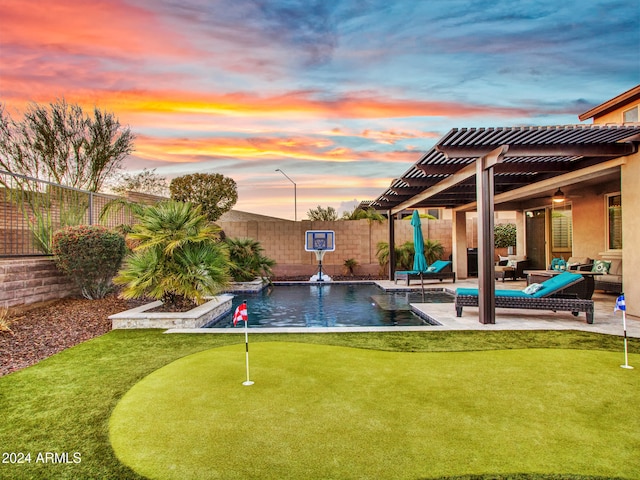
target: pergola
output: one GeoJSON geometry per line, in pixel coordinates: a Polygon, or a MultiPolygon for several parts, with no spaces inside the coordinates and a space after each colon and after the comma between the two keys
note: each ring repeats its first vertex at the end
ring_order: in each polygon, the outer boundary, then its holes
{"type": "MultiPolygon", "coordinates": [[[[409,208],[445,207],[461,211],[478,211],[478,255],[479,317],[480,323],[495,323],[493,239],[493,224],[495,205],[509,203],[524,197],[541,193],[562,184],[590,180],[610,173],[624,163],[623,157],[637,152],[640,136],[640,126],[602,125],[569,125],[563,126],[452,129],[438,143],[399,178],[392,181],[391,186],[370,205],[375,209],[387,211],[389,216],[389,244],[394,245],[393,215],[409,208]]],[[[392,279],[395,261],[393,254],[394,249],[390,247],[390,279],[392,279]]]]}

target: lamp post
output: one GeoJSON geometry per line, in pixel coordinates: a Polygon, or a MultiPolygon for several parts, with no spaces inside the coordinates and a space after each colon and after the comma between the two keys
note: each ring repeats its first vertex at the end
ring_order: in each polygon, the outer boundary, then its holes
{"type": "Polygon", "coordinates": [[[274,170],[281,173],[293,184],[294,188],[294,221],[297,221],[297,192],[296,187],[297,189],[296,183],[288,176],[287,176],[285,172],[280,169],[278,169],[274,170]]]}

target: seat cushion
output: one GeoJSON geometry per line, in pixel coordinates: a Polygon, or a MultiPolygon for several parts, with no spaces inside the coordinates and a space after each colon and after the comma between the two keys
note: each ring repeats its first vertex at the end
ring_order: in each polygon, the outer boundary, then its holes
{"type": "MultiPolygon", "coordinates": [[[[506,297],[531,297],[531,295],[528,295],[519,290],[502,289],[502,290],[495,290],[495,296],[506,297]]],[[[467,296],[478,296],[478,289],[474,288],[456,288],[456,295],[467,296]]]]}
{"type": "Polygon", "coordinates": [[[437,273],[441,271],[446,267],[452,263],[451,261],[438,260],[429,266],[429,267],[427,271],[431,273],[437,273]]]}
{"type": "Polygon", "coordinates": [[[541,283],[543,287],[531,296],[537,298],[545,297],[552,294],[581,279],[582,279],[582,275],[577,274],[566,271],[550,278],[541,283]]]}
{"type": "Polygon", "coordinates": [[[610,264],[608,273],[614,275],[622,275],[622,260],[618,259],[612,259],[611,261],[610,259],[610,264]]]}
{"type": "Polygon", "coordinates": [[[605,275],[600,275],[595,278],[596,283],[597,282],[616,283],[622,284],[622,277],[623,276],[619,275],[603,274],[605,275]]]}

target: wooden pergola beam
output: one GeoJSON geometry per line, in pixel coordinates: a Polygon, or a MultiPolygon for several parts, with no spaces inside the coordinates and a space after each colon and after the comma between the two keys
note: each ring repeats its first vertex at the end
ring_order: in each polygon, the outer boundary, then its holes
{"type": "MultiPolygon", "coordinates": [[[[513,157],[533,157],[556,156],[601,157],[615,157],[628,155],[635,152],[635,146],[630,142],[622,143],[590,144],[573,144],[569,143],[557,144],[523,145],[509,145],[509,152],[506,158],[513,157]]],[[[488,154],[495,149],[495,146],[439,145],[435,148],[449,158],[459,158],[480,157],[488,154]]]]}

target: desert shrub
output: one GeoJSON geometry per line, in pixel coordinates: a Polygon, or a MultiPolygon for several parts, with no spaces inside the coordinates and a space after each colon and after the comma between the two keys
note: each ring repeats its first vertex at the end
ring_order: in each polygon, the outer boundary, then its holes
{"type": "Polygon", "coordinates": [[[52,249],[57,267],[72,279],[81,289],[82,294],[85,298],[92,299],[102,298],[111,291],[113,285],[112,280],[119,269],[126,251],[124,237],[120,234],[109,230],[103,226],[78,225],[64,228],[55,233],[52,242],[52,249]]]}

